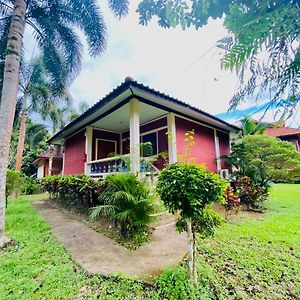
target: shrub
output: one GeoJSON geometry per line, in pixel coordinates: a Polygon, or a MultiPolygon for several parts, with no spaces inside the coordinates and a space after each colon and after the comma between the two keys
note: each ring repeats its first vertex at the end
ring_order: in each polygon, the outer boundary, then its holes
{"type": "Polygon", "coordinates": [[[49,192],[50,198],[54,199],[58,199],[64,206],[77,208],[78,209],[87,209],[99,203],[98,198],[99,194],[103,191],[104,186],[102,181],[95,180],[88,176],[82,175],[74,175],[72,176],[50,176],[46,177],[42,180],[42,184],[45,190],[49,192]]]}
{"type": "Polygon", "coordinates": [[[148,189],[145,184],[145,183],[138,180],[137,176],[131,173],[124,174],[112,174],[106,177],[105,182],[105,189],[99,196],[99,200],[104,203],[95,207],[91,210],[91,217],[95,218],[101,215],[106,215],[115,222],[116,226],[120,225],[122,235],[126,237],[128,233],[133,234],[139,231],[143,231],[148,223],[150,223],[152,219],[150,215],[153,211],[154,205],[148,189]]]}
{"type": "Polygon", "coordinates": [[[214,228],[222,223],[219,216],[208,207],[212,202],[219,201],[223,202],[225,197],[225,191],[227,184],[220,176],[209,171],[203,166],[184,164],[174,164],[164,169],[159,175],[159,179],[157,187],[157,191],[168,210],[174,214],[178,212],[180,216],[177,225],[178,230],[187,230],[189,240],[189,266],[190,278],[196,281],[197,279],[195,264],[196,240],[195,233],[199,232],[200,236],[204,238],[214,233],[214,228]]]}
{"type": "Polygon", "coordinates": [[[6,200],[13,192],[17,192],[19,190],[20,186],[20,173],[13,170],[9,170],[8,168],[6,176],[6,200]]]}
{"type": "Polygon", "coordinates": [[[171,268],[165,270],[159,277],[156,282],[156,286],[157,292],[161,300],[162,299],[177,300],[194,299],[194,291],[195,289],[188,277],[187,273],[185,268],[181,267],[171,268]]]}
{"type": "Polygon", "coordinates": [[[225,219],[227,219],[230,211],[232,210],[236,210],[240,208],[240,199],[239,194],[235,191],[233,187],[228,187],[225,192],[226,196],[224,204],[225,210],[225,219]]]}
{"type": "Polygon", "coordinates": [[[240,198],[241,203],[244,203],[249,211],[250,208],[255,209],[256,209],[261,207],[263,202],[267,200],[269,193],[269,185],[263,186],[262,187],[259,183],[255,183],[255,181],[249,177],[245,176],[244,177],[236,179],[233,183],[234,186],[236,191],[240,198]]]}
{"type": "Polygon", "coordinates": [[[35,177],[31,176],[27,176],[23,174],[22,173],[21,182],[21,193],[24,194],[28,195],[41,193],[43,189],[42,185],[40,183],[35,177]]]}

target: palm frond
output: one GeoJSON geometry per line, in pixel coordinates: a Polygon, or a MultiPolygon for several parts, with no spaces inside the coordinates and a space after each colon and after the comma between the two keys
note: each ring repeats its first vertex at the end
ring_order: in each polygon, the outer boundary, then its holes
{"type": "Polygon", "coordinates": [[[107,205],[100,205],[93,208],[91,208],[91,210],[90,215],[91,219],[95,219],[101,215],[110,216],[114,215],[115,211],[115,207],[113,205],[109,205],[109,204],[107,205]]]}

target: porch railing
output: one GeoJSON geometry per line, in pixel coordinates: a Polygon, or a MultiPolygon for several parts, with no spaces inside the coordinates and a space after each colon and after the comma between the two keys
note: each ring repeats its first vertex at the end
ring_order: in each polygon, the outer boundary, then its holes
{"type": "MultiPolygon", "coordinates": [[[[101,159],[92,161],[86,163],[86,174],[92,176],[104,176],[108,174],[115,173],[130,172],[130,154],[125,155],[106,158],[101,159]]],[[[140,163],[140,172],[144,173],[149,172],[157,172],[159,171],[151,162],[147,161],[147,158],[141,158],[140,163]]]]}

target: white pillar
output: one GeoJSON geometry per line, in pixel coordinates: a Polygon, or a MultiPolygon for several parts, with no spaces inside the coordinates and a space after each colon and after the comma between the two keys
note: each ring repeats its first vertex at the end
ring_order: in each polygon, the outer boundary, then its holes
{"type": "Polygon", "coordinates": [[[175,117],[174,113],[168,113],[167,117],[168,135],[168,148],[169,164],[172,164],[177,162],[177,154],[176,135],[176,130],[175,117]]]}
{"type": "Polygon", "coordinates": [[[90,170],[91,166],[86,163],[90,162],[92,159],[92,146],[93,132],[93,128],[89,126],[87,128],[86,126],[85,138],[86,136],[85,147],[85,153],[86,157],[85,168],[85,174],[88,175],[91,173],[90,170]]]}
{"type": "Polygon", "coordinates": [[[63,144],[63,153],[62,168],[61,175],[64,176],[65,162],[65,147],[63,144]]]}
{"type": "Polygon", "coordinates": [[[216,158],[217,169],[218,173],[222,168],[221,166],[220,151],[220,147],[219,138],[218,138],[216,129],[214,129],[215,146],[216,158]]]}
{"type": "Polygon", "coordinates": [[[134,173],[138,173],[140,170],[140,130],[139,109],[139,102],[137,99],[133,99],[129,101],[130,121],[130,171],[134,173]]]}

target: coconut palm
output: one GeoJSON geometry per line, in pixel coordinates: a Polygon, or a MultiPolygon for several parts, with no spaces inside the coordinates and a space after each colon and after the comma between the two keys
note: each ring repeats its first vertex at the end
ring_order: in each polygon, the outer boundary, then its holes
{"type": "MultiPolygon", "coordinates": [[[[48,71],[55,73],[60,66],[63,66],[67,73],[62,75],[70,82],[79,71],[83,46],[76,30],[79,29],[84,32],[89,48],[89,52],[91,56],[95,56],[105,50],[106,42],[106,28],[101,14],[96,4],[96,0],[2,0],[0,3],[0,30],[1,38],[6,37],[7,43],[4,64],[0,111],[0,228],[0,244],[3,240],[5,219],[5,193],[6,171],[8,161],[11,136],[17,96],[19,84],[19,72],[22,53],[23,38],[26,24],[31,26],[34,31],[34,35],[38,46],[45,59],[45,65],[48,71]]],[[[109,4],[113,12],[120,17],[126,13],[128,4],[127,0],[119,1],[109,0],[109,4]]],[[[61,72],[57,72],[58,76],[61,76],[61,72]]],[[[58,84],[64,80],[57,80],[58,84]]]]}
{"type": "Polygon", "coordinates": [[[263,134],[264,132],[269,126],[267,123],[260,123],[255,121],[247,116],[245,116],[241,121],[242,125],[240,135],[244,137],[244,136],[258,134],[263,134]]]}
{"type": "MultiPolygon", "coordinates": [[[[21,171],[22,159],[24,148],[26,129],[26,124],[27,116],[29,111],[38,112],[45,120],[50,114],[50,109],[64,103],[68,103],[69,101],[68,93],[64,90],[56,89],[57,84],[53,85],[54,80],[53,75],[47,71],[44,64],[43,57],[38,57],[34,59],[27,65],[23,62],[21,66],[19,90],[19,99],[22,103],[22,107],[19,130],[19,137],[16,158],[15,170],[19,172],[21,171]]],[[[65,85],[61,82],[61,86],[65,85]]]]}
{"type": "Polygon", "coordinates": [[[123,236],[127,236],[128,230],[131,231],[142,229],[153,219],[150,216],[153,211],[153,203],[149,195],[149,191],[143,182],[138,181],[136,175],[129,173],[127,174],[108,175],[106,179],[106,187],[104,192],[100,194],[99,199],[105,204],[93,208],[91,212],[91,217],[95,218],[101,215],[106,215],[121,225],[121,232],[123,236]]]}

